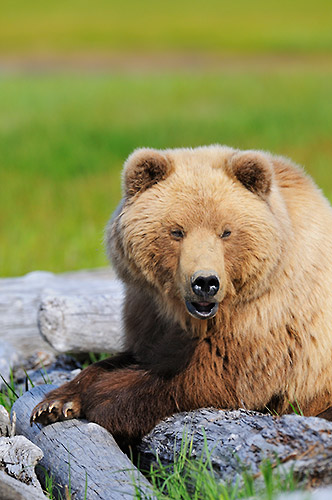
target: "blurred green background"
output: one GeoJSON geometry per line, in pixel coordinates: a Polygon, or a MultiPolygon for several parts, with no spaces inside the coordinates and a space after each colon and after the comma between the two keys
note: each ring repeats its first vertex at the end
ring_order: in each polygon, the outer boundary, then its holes
{"type": "Polygon", "coordinates": [[[120,175],[122,163],[134,148],[144,146],[163,148],[207,144],[218,142],[240,148],[259,148],[286,155],[304,166],[332,201],[332,4],[331,0],[266,2],[261,0],[228,2],[213,0],[202,2],[182,0],[160,3],[144,0],[137,2],[133,0],[59,1],[55,3],[33,0],[29,2],[2,0],[0,20],[0,276],[14,276],[38,269],[62,271],[107,265],[103,247],[103,227],[120,198],[120,175]]]}

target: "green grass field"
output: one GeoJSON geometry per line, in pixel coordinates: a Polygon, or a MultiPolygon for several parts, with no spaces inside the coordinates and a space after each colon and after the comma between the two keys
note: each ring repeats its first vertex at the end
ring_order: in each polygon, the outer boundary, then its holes
{"type": "Polygon", "coordinates": [[[127,155],[138,146],[164,147],[193,146],[218,142],[241,148],[260,148],[287,155],[305,166],[332,200],[331,145],[332,119],[331,81],[332,71],[332,1],[284,0],[265,2],[258,0],[230,2],[223,0],[171,0],[163,4],[147,0],[97,0],[92,3],[85,0],[46,2],[39,0],[3,0],[1,4],[0,27],[0,276],[18,275],[37,269],[61,271],[106,265],[102,241],[104,225],[120,197],[120,169],[127,155]],[[107,61],[114,56],[126,61],[126,72],[107,73],[107,61]],[[137,55],[142,58],[147,71],[130,68],[137,55]],[[216,58],[211,66],[195,66],[195,57],[206,62],[211,55],[216,58]],[[88,72],[89,64],[100,57],[99,73],[88,72]],[[14,60],[17,72],[6,70],[14,60]],[[67,57],[67,69],[59,70],[67,57]],[[53,62],[61,63],[47,73],[53,62]],[[163,69],[163,54],[169,56],[163,69]],[[157,60],[159,71],[153,67],[157,60]]]}
{"type": "Polygon", "coordinates": [[[0,177],[0,263],[2,276],[17,275],[38,269],[61,271],[106,265],[102,241],[105,223],[120,198],[120,172],[123,161],[134,148],[141,146],[158,147],[193,146],[218,142],[241,148],[260,148],[287,155],[305,166],[332,200],[331,138],[332,128],[331,72],[325,70],[312,72],[308,70],[287,71],[270,68],[268,72],[258,71],[211,73],[205,75],[185,73],[116,76],[102,75],[42,76],[38,75],[2,77],[0,81],[0,156],[1,160],[0,177]]]}
{"type": "Polygon", "coordinates": [[[309,0],[272,0],[268,2],[261,0],[238,0],[234,2],[223,0],[169,0],[165,2],[156,2],[152,0],[96,0],[92,3],[85,0],[47,2],[40,0],[32,0],[28,2],[21,0],[2,0],[0,22],[0,53],[62,53],[81,51],[135,51],[184,50],[246,52],[292,51],[303,52],[331,51],[332,47],[332,32],[331,28],[332,4],[331,0],[317,0],[313,3],[309,0]]]}

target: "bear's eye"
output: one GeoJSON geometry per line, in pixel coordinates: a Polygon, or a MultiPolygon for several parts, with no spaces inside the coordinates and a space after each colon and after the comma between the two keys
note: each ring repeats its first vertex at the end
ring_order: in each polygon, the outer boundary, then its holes
{"type": "Polygon", "coordinates": [[[227,229],[221,234],[221,238],[223,238],[223,239],[227,238],[231,235],[231,231],[228,229],[227,229]]]}
{"type": "Polygon", "coordinates": [[[173,229],[175,230],[171,230],[171,235],[174,239],[179,240],[183,238],[184,237],[184,233],[183,230],[179,229],[173,229]]]}

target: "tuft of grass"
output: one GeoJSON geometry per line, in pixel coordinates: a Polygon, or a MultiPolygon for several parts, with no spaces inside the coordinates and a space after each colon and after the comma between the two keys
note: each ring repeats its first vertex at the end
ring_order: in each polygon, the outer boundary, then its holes
{"type": "Polygon", "coordinates": [[[22,390],[18,395],[15,385],[14,378],[12,370],[10,372],[10,380],[6,381],[2,375],[0,373],[0,377],[5,386],[0,393],[0,405],[4,406],[9,413],[10,413],[12,406],[17,399],[22,395],[22,390]]]}
{"type": "MultiPolygon", "coordinates": [[[[36,468],[37,473],[39,478],[42,483],[44,492],[50,500],[71,500],[72,497],[70,489],[66,486],[63,493],[63,491],[56,482],[51,472],[49,472],[46,468],[41,466],[38,464],[36,468]]],[[[86,494],[83,499],[86,500],[86,494]]]]}
{"type": "Polygon", "coordinates": [[[55,483],[55,481],[51,473],[50,473],[43,467],[39,465],[37,467],[43,482],[43,490],[50,500],[57,498],[60,500],[62,500],[62,496],[58,488],[55,483]]]}
{"type": "Polygon", "coordinates": [[[88,357],[82,364],[82,370],[91,364],[101,361],[102,361],[110,357],[111,355],[108,353],[96,353],[90,352],[88,353],[88,357]]]}
{"type": "MultiPolygon", "coordinates": [[[[292,402],[288,401],[289,406],[292,410],[294,414],[302,416],[304,416],[303,412],[297,399],[295,399],[294,401],[294,405],[292,402]]],[[[266,406],[265,407],[266,411],[272,416],[278,417],[281,415],[274,409],[272,410],[266,406]]]]}
{"type": "Polygon", "coordinates": [[[289,403],[289,404],[293,411],[296,415],[304,416],[303,412],[297,400],[295,398],[295,405],[294,405],[291,403],[289,403]]]}
{"type": "MultiPolygon", "coordinates": [[[[193,447],[193,440],[185,436],[182,440],[180,453],[174,457],[174,462],[166,466],[157,458],[157,464],[152,465],[148,474],[152,486],[151,498],[177,500],[232,500],[253,497],[263,500],[272,500],[280,492],[294,491],[298,486],[292,470],[284,471],[277,459],[274,464],[269,460],[263,461],[258,474],[254,475],[243,466],[243,472],[236,482],[230,480],[228,484],[217,479],[211,460],[211,453],[208,449],[206,440],[201,457],[195,459],[191,458],[193,447]]],[[[137,499],[146,498],[137,487],[137,499]]]]}

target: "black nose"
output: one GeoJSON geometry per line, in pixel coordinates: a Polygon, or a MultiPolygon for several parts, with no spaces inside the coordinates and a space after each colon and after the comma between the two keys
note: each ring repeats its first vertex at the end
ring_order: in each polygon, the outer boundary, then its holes
{"type": "Polygon", "coordinates": [[[214,274],[210,273],[206,273],[203,271],[199,271],[193,275],[191,282],[192,289],[194,293],[198,296],[202,297],[207,296],[211,297],[217,294],[220,287],[220,282],[218,276],[214,274]]]}

